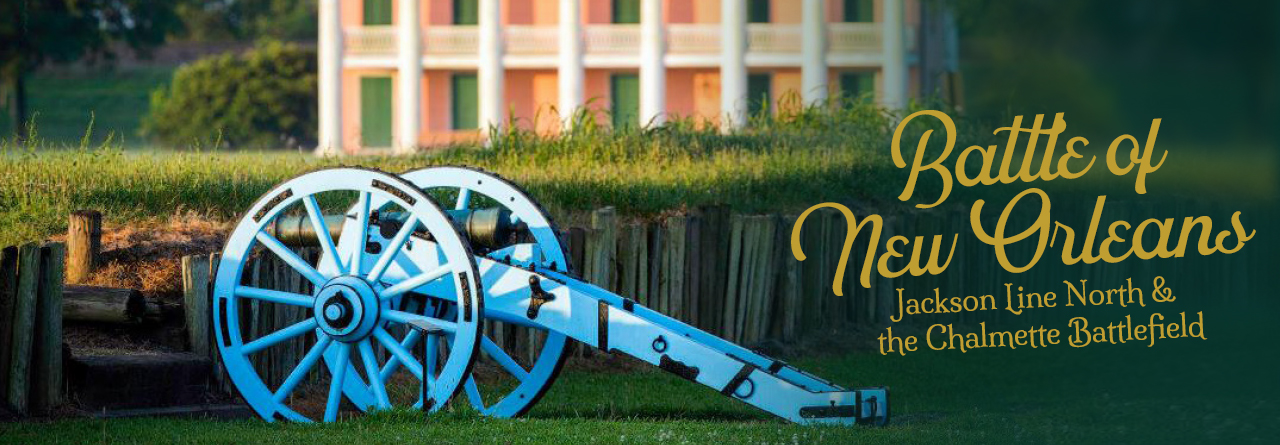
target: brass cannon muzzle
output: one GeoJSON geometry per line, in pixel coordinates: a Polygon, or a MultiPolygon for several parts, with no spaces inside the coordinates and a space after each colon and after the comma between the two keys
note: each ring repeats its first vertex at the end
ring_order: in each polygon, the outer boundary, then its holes
{"type": "MultiPolygon", "coordinates": [[[[454,227],[467,237],[474,247],[493,248],[501,247],[515,233],[521,229],[521,224],[513,220],[511,212],[503,207],[471,210],[446,210],[454,227]]],[[[266,228],[267,232],[289,247],[313,247],[319,245],[315,229],[309,217],[305,215],[279,217],[266,228]]],[[[380,236],[390,239],[400,230],[407,218],[407,214],[400,212],[379,213],[375,211],[370,214],[369,227],[378,227],[380,236]]],[[[355,221],[355,215],[325,215],[324,219],[331,238],[337,243],[347,220],[355,221]]],[[[421,233],[415,235],[430,238],[429,234],[421,233]]]]}

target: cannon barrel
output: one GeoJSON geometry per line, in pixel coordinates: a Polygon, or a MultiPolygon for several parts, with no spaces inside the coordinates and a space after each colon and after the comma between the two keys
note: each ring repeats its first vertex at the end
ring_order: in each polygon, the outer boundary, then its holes
{"type": "MultiPolygon", "coordinates": [[[[511,211],[501,208],[490,208],[486,209],[450,210],[446,211],[453,225],[476,246],[488,248],[500,247],[519,228],[519,224],[513,220],[511,211]]],[[[305,215],[279,217],[265,229],[267,233],[273,236],[286,245],[294,247],[310,247],[319,245],[315,229],[309,217],[305,215]]],[[[407,214],[398,212],[374,213],[370,219],[370,225],[379,227],[379,233],[385,238],[391,238],[400,228],[407,218],[407,214]]],[[[347,219],[355,219],[355,215],[325,215],[324,219],[331,238],[336,242],[340,238],[347,219]]]]}

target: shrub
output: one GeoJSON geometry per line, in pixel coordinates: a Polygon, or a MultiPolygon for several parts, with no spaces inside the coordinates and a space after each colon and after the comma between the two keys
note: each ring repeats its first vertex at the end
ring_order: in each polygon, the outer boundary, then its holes
{"type": "Polygon", "coordinates": [[[176,146],[251,148],[291,148],[314,145],[317,122],[317,68],[315,52],[289,44],[268,42],[242,54],[228,53],[205,58],[176,70],[171,85],[152,91],[149,113],[143,123],[143,134],[167,145],[176,146]]]}

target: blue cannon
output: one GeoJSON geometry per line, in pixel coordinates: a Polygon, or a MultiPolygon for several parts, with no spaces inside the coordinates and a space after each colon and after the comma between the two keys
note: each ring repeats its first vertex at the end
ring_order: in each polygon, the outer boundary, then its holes
{"type": "Polygon", "coordinates": [[[573,340],[616,354],[625,354],[790,421],[807,424],[887,424],[890,414],[887,387],[847,389],[688,325],[575,277],[552,218],[519,187],[490,173],[463,167],[433,167],[398,175],[358,168],[335,168],[311,172],[282,183],[256,201],[229,236],[215,272],[213,312],[217,346],[228,375],[247,403],[265,420],[336,421],[344,401],[362,411],[409,407],[436,412],[461,392],[482,415],[511,418],[526,413],[555,381],[573,340]],[[259,287],[246,280],[248,264],[259,255],[274,255],[312,285],[309,294],[259,287]],[[243,317],[249,303],[297,306],[309,311],[303,321],[251,339],[243,317]],[[302,337],[310,346],[281,382],[269,382],[253,367],[252,356],[302,337]],[[484,332],[486,321],[537,331],[538,353],[518,359],[484,332]],[[472,371],[481,359],[509,378],[479,379],[472,371]],[[290,246],[301,239],[319,247],[320,254],[307,259],[290,246]],[[330,376],[325,385],[313,373],[330,376]],[[450,202],[453,208],[443,209],[436,202],[450,202]]]}

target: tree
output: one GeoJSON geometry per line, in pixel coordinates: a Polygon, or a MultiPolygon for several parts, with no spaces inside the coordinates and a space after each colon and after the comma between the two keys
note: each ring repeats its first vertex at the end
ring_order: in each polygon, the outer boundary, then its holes
{"type": "Polygon", "coordinates": [[[177,6],[176,11],[185,25],[186,33],[181,37],[197,41],[227,41],[231,40],[250,41],[266,38],[291,41],[302,40],[312,40],[316,39],[317,3],[312,0],[190,0],[177,6]]]}
{"type": "Polygon", "coordinates": [[[19,140],[25,140],[28,132],[25,81],[27,75],[45,63],[75,61],[87,57],[112,58],[109,43],[120,41],[139,51],[144,51],[163,42],[167,35],[181,29],[181,22],[173,11],[174,3],[163,1],[141,0],[4,0],[0,4],[0,40],[0,90],[7,99],[10,117],[19,140]]]}
{"type": "Polygon", "coordinates": [[[152,92],[150,113],[143,122],[143,133],[172,146],[203,145],[211,142],[233,148],[291,148],[314,145],[317,125],[317,66],[315,53],[290,44],[266,41],[253,50],[240,55],[230,53],[207,57],[177,70],[170,86],[152,92]]]}

